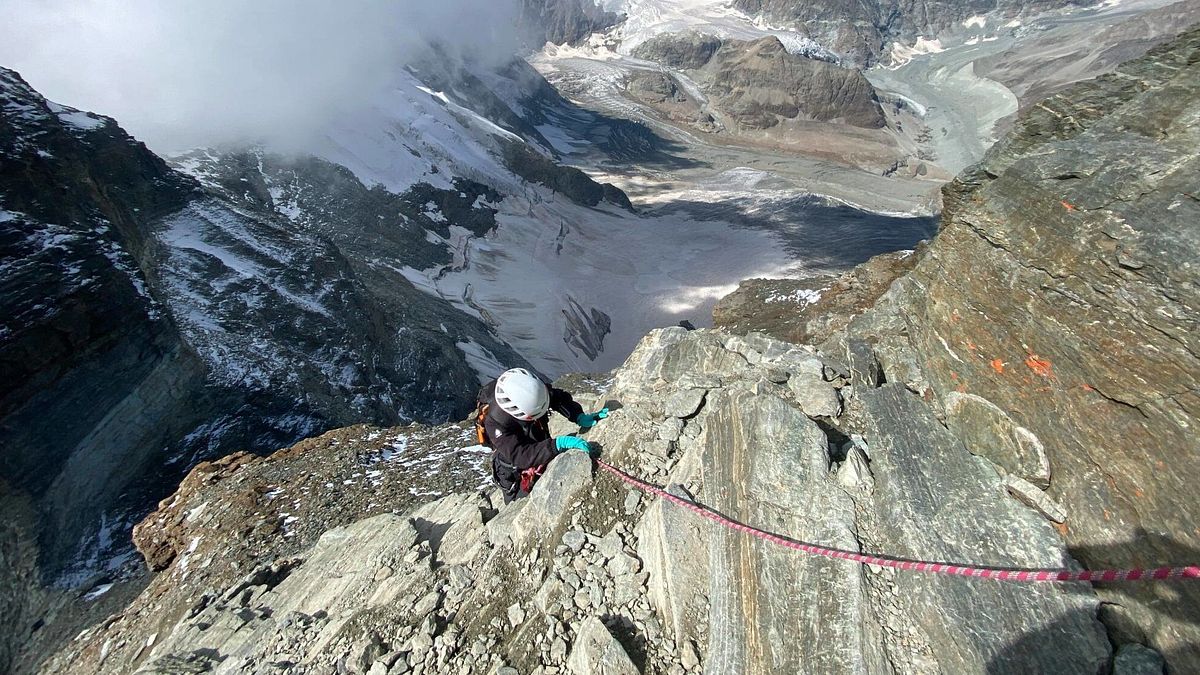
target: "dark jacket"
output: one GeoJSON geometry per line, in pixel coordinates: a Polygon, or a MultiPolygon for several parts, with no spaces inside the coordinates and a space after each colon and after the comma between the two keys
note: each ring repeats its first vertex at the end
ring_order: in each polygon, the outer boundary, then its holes
{"type": "Polygon", "coordinates": [[[485,397],[489,404],[489,412],[484,422],[484,430],[493,449],[493,474],[498,485],[507,493],[516,494],[515,487],[519,487],[521,470],[548,464],[558,453],[549,431],[549,411],[554,411],[573,421],[584,411],[568,392],[548,386],[550,407],[547,413],[540,418],[527,422],[519,420],[503,411],[495,401],[495,379],[485,385],[479,396],[482,401],[485,397]]]}

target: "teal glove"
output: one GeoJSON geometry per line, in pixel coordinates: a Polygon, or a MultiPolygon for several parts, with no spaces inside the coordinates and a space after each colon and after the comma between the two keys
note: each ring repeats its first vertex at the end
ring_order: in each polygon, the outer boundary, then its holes
{"type": "Polygon", "coordinates": [[[604,408],[595,413],[581,413],[576,419],[577,425],[586,430],[591,428],[600,420],[607,418],[609,412],[609,408],[604,408]]]}
{"type": "Polygon", "coordinates": [[[560,436],[555,438],[555,443],[556,449],[560,452],[570,449],[578,450],[590,454],[591,450],[590,444],[584,440],[574,436],[560,436]]]}

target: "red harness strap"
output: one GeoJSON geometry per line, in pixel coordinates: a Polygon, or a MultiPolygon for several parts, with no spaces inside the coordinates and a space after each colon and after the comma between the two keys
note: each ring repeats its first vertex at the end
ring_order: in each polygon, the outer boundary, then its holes
{"type": "Polygon", "coordinates": [[[531,467],[521,472],[520,492],[527,494],[532,488],[537,479],[546,470],[546,465],[539,465],[541,466],[531,467]]]}

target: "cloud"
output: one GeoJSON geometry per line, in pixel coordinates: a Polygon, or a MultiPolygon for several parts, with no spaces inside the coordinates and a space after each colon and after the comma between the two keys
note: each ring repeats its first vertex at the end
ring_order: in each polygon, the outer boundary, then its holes
{"type": "Polygon", "coordinates": [[[425,53],[428,43],[442,44],[451,56],[498,62],[516,52],[517,0],[202,0],[0,0],[0,64],[18,70],[34,87],[56,102],[109,115],[157,150],[167,153],[201,145],[260,140],[282,144],[301,142],[342,110],[365,103],[390,82],[400,68],[425,53]]]}

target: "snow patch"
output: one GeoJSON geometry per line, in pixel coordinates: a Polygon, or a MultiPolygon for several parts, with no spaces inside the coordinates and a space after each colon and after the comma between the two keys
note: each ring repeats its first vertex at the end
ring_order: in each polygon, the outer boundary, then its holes
{"type": "Polygon", "coordinates": [[[94,114],[47,101],[47,105],[63,124],[80,131],[91,131],[106,126],[106,120],[94,114]]]}
{"type": "Polygon", "coordinates": [[[925,55],[940,53],[946,50],[939,39],[930,39],[920,36],[911,47],[898,42],[893,43],[890,54],[891,63],[887,67],[894,70],[916,58],[925,55]]]}
{"type": "Polygon", "coordinates": [[[457,342],[456,347],[463,352],[468,364],[476,373],[481,385],[497,377],[507,369],[490,351],[472,340],[469,339],[463,342],[457,342]]]}
{"type": "Polygon", "coordinates": [[[437,204],[432,201],[428,201],[423,208],[423,215],[433,222],[438,223],[443,223],[448,222],[446,218],[441,212],[437,204]]]}
{"type": "Polygon", "coordinates": [[[984,28],[987,22],[987,17],[980,15],[977,15],[970,17],[962,22],[963,27],[968,29],[973,27],[984,28]]]}
{"type": "Polygon", "coordinates": [[[184,216],[170,219],[167,224],[168,228],[161,236],[161,240],[174,248],[194,251],[216,259],[229,270],[243,277],[260,278],[265,276],[265,269],[247,258],[225,248],[210,243],[201,235],[202,221],[184,216]]]}
{"type": "Polygon", "coordinates": [[[84,601],[94,601],[111,590],[114,585],[113,583],[104,583],[95,587],[86,593],[82,598],[84,601]]]}
{"type": "Polygon", "coordinates": [[[828,288],[818,289],[819,290],[803,289],[798,289],[790,294],[782,295],[770,295],[764,299],[764,303],[783,303],[796,304],[802,306],[807,306],[815,303],[819,301],[824,291],[828,290],[828,288]]]}

